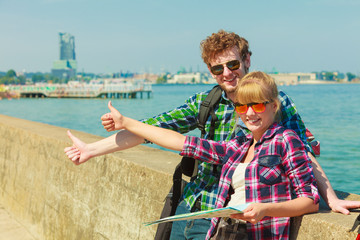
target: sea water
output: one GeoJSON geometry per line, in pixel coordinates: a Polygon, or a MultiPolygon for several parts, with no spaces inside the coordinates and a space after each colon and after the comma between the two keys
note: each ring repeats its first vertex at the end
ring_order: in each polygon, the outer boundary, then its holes
{"type": "MultiPolygon", "coordinates": [[[[360,194],[360,88],[360,84],[322,84],[320,85],[302,85],[280,86],[279,89],[287,93],[294,101],[301,116],[307,127],[321,143],[321,155],[318,159],[329,179],[334,189],[353,193],[360,194]]],[[[22,99],[0,100],[0,114],[11,116],[77,130],[105,137],[110,136],[102,127],[100,117],[109,111],[107,107],[108,99],[52,99],[46,98],[38,99],[20,98],[22,99]]],[[[123,115],[138,119],[149,117],[172,109],[183,104],[187,98],[197,92],[211,89],[214,85],[153,85],[153,95],[149,100],[147,97],[134,99],[112,99],[113,104],[123,115]]],[[[199,131],[193,131],[191,135],[198,135],[199,131]]]]}

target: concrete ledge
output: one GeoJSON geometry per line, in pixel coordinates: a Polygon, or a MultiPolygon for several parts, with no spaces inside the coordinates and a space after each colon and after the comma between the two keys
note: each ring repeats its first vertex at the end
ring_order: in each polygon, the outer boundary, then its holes
{"type": "Polygon", "coordinates": [[[1,206],[0,207],[0,239],[13,240],[34,240],[35,238],[28,232],[26,228],[19,223],[14,217],[1,206]]]}
{"type": "MultiPolygon", "coordinates": [[[[345,215],[338,213],[334,213],[328,208],[324,202],[321,202],[319,212],[315,214],[311,214],[305,215],[301,217],[292,218],[291,235],[290,239],[306,240],[311,239],[336,239],[343,240],[347,239],[352,240],[356,239],[357,235],[357,231],[360,231],[359,227],[353,232],[349,230],[351,230],[356,219],[360,215],[360,210],[356,209],[351,211],[350,215],[345,215]]],[[[360,201],[360,196],[358,195],[346,193],[344,192],[336,191],[337,195],[341,199],[353,200],[360,201]]]]}
{"type": "MultiPolygon", "coordinates": [[[[0,187],[0,204],[4,208],[36,239],[153,239],[156,226],[144,227],[141,223],[158,219],[163,205],[163,201],[171,186],[171,178],[173,170],[180,159],[179,155],[174,153],[143,146],[93,159],[84,165],[76,166],[67,159],[62,149],[71,143],[66,134],[66,129],[53,126],[0,115],[0,187]]],[[[356,239],[357,234],[349,231],[360,212],[355,212],[348,216],[329,212],[323,209],[320,213],[308,215],[294,219],[292,239],[356,239]]],[[[101,139],[100,137],[80,132],[72,131],[85,142],[91,142],[101,139]]],[[[343,197],[349,199],[360,200],[360,196],[338,192],[343,197]]]]}
{"type": "MultiPolygon", "coordinates": [[[[69,146],[70,142],[66,135],[66,130],[62,128],[0,115],[0,177],[0,204],[21,222],[36,239],[152,239],[157,227],[145,227],[141,224],[158,218],[162,209],[163,201],[171,186],[171,173],[181,157],[177,154],[163,151],[144,146],[140,146],[127,151],[96,158],[83,165],[76,166],[67,159],[63,151],[64,147],[69,146]]],[[[75,131],[73,132],[86,142],[93,142],[102,138],[75,131]]]]}

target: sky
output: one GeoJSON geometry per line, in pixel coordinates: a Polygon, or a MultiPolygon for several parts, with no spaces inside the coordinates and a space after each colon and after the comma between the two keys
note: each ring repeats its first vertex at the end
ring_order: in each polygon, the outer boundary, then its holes
{"type": "Polygon", "coordinates": [[[360,0],[305,0],[299,1],[277,0],[231,1],[207,0],[80,0],[0,0],[0,71],[5,72],[9,70],[32,72],[51,72],[53,61],[59,59],[59,32],[67,32],[75,37],[76,59],[78,63],[78,72],[97,73],[133,72],[142,73],[159,73],[164,71],[175,73],[181,68],[194,71],[206,71],[206,67],[201,58],[199,45],[202,39],[221,29],[237,33],[248,40],[252,54],[250,70],[289,72],[339,71],[345,73],[360,74],[360,0]]]}

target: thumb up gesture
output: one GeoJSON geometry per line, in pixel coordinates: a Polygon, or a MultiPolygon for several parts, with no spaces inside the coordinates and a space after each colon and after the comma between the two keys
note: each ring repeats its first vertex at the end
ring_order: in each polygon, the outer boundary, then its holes
{"type": "Polygon", "coordinates": [[[108,102],[108,107],[110,111],[110,112],[105,114],[101,117],[102,123],[102,124],[104,127],[108,132],[116,130],[119,130],[124,128],[123,123],[124,117],[117,109],[113,107],[111,101],[108,102]]]}

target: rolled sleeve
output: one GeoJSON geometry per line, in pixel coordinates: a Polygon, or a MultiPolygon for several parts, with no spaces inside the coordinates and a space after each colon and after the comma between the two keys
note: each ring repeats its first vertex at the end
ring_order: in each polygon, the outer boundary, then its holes
{"type": "Polygon", "coordinates": [[[176,131],[180,133],[186,133],[193,130],[197,127],[198,103],[198,98],[202,98],[202,95],[196,94],[187,100],[183,105],[178,107],[173,110],[160,114],[151,118],[143,119],[141,120],[142,122],[153,126],[157,126],[162,128],[169,129],[176,131]]]}
{"type": "Polygon", "coordinates": [[[318,192],[317,184],[312,170],[311,161],[306,152],[304,146],[302,142],[296,134],[292,130],[288,130],[284,132],[284,138],[287,140],[284,142],[286,151],[285,155],[284,164],[285,170],[289,178],[292,183],[294,194],[298,197],[307,197],[311,199],[317,204],[320,200],[318,192]]]}
{"type": "Polygon", "coordinates": [[[227,145],[225,141],[221,142],[217,142],[212,140],[207,140],[192,136],[187,136],[184,144],[183,149],[180,153],[181,156],[191,157],[202,161],[214,164],[223,164],[226,155],[227,145]]]}

